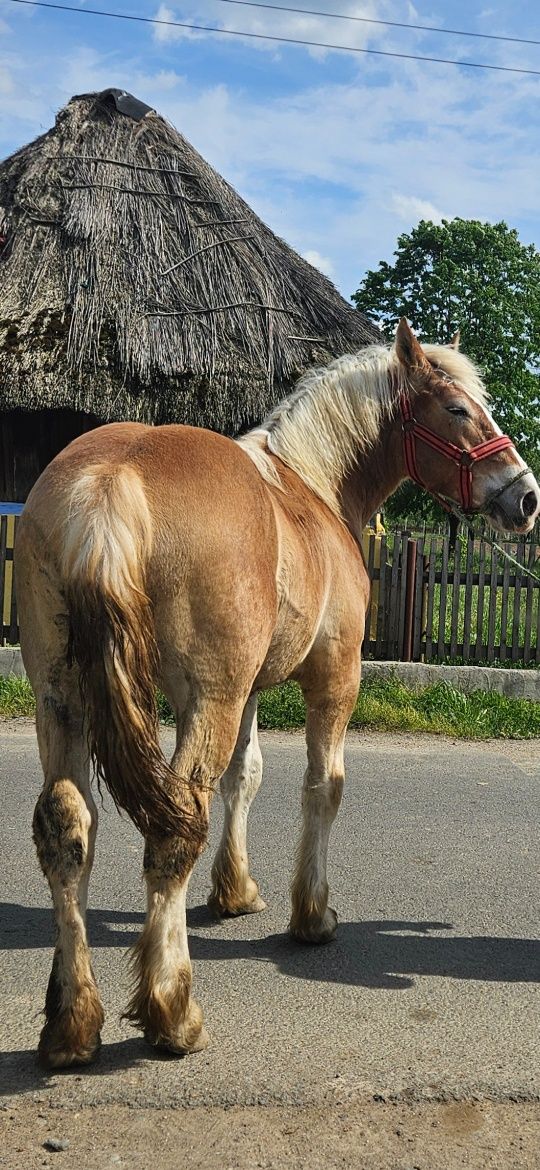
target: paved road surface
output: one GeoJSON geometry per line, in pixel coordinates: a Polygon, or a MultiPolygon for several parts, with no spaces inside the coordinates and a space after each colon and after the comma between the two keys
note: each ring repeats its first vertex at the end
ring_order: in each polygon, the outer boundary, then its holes
{"type": "MultiPolygon", "coordinates": [[[[47,1077],[35,1067],[34,1052],[51,958],[52,926],[48,892],[36,862],[30,836],[31,812],[41,781],[33,730],[27,725],[9,725],[0,734],[2,813],[0,828],[1,906],[1,1092],[8,1097],[76,1106],[87,1104],[319,1106],[322,1102],[347,1103],[369,1094],[404,1094],[404,1099],[479,1094],[493,1100],[540,1097],[538,890],[540,743],[467,745],[433,738],[350,735],[347,786],[331,849],[331,885],[340,920],[338,941],[324,948],[301,948],[287,939],[288,883],[298,822],[300,780],[304,765],[303,740],[297,735],[264,735],[265,781],[251,813],[252,869],[270,906],[264,914],[213,924],[205,906],[212,850],[204,855],[192,880],[189,919],[197,996],[203,1004],[212,1042],[206,1053],[181,1061],[154,1058],[136,1032],[118,1019],[127,997],[126,947],[134,941],[142,923],[141,843],[134,828],[114,812],[102,812],[88,923],[95,966],[107,1014],[101,1060],[92,1071],[47,1077]]],[[[222,810],[215,801],[211,844],[217,840],[222,810]]]]}

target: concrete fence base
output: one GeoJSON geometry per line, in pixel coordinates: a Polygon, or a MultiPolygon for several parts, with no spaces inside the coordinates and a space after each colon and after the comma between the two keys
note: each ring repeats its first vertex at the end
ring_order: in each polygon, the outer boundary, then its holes
{"type": "Polygon", "coordinates": [[[23,664],[21,652],[18,648],[6,647],[0,647],[0,677],[7,677],[11,675],[18,677],[25,677],[26,672],[23,664]]]}
{"type": "Polygon", "coordinates": [[[511,697],[540,701],[540,670],[530,669],[518,669],[469,666],[459,666],[418,663],[363,661],[362,676],[364,680],[386,680],[394,678],[412,689],[421,689],[435,683],[446,682],[452,685],[458,691],[467,693],[478,690],[491,691],[511,697]]]}
{"type": "MultiPolygon", "coordinates": [[[[511,697],[540,701],[540,670],[528,669],[524,670],[470,666],[457,666],[395,662],[378,662],[366,660],[363,664],[362,675],[364,680],[381,680],[396,679],[412,689],[420,689],[438,682],[446,681],[460,691],[465,693],[477,690],[493,691],[511,697]]],[[[26,676],[19,648],[0,647],[0,676],[14,675],[18,677],[26,676]]]]}

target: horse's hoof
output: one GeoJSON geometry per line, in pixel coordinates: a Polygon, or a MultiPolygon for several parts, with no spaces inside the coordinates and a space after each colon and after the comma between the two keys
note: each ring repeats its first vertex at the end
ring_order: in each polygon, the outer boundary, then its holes
{"type": "Polygon", "coordinates": [[[252,901],[241,908],[234,913],[241,914],[250,914],[264,911],[267,907],[266,903],[258,893],[252,901]]]}
{"type": "Polygon", "coordinates": [[[162,1052],[173,1056],[182,1057],[203,1051],[209,1044],[210,1038],[206,1029],[203,1025],[198,1034],[193,1038],[186,1036],[177,1039],[173,1037],[165,1039],[165,1038],[154,1039],[147,1033],[145,1033],[145,1038],[150,1045],[162,1052]]]}
{"type": "Polygon", "coordinates": [[[87,1044],[83,1047],[73,1049],[59,1043],[51,1044],[50,1039],[42,1034],[38,1048],[38,1062],[44,1068],[49,1070],[91,1065],[97,1059],[101,1046],[101,1038],[99,1034],[94,1038],[93,1042],[87,1044]]]}
{"type": "Polygon", "coordinates": [[[220,898],[213,893],[209,895],[207,903],[212,915],[219,920],[225,918],[234,917],[261,912],[267,908],[267,905],[256,889],[255,895],[248,901],[227,905],[222,902],[220,898]]]}
{"type": "Polygon", "coordinates": [[[312,945],[319,945],[328,943],[335,937],[338,921],[337,914],[332,908],[327,908],[322,919],[310,919],[302,921],[293,919],[288,927],[293,938],[300,942],[312,945]]]}

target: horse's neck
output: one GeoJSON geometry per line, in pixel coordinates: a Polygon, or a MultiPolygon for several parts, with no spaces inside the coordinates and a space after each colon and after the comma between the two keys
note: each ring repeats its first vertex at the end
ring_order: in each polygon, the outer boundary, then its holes
{"type": "Polygon", "coordinates": [[[378,443],[367,452],[360,453],[354,465],[345,476],[339,492],[342,512],[348,526],[356,538],[360,539],[363,529],[370,519],[380,508],[384,502],[396,489],[404,476],[403,460],[400,437],[396,426],[390,426],[382,435],[378,443]]]}

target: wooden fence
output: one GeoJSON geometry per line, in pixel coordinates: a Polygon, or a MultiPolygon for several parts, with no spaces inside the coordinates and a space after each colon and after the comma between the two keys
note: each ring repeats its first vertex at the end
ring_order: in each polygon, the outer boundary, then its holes
{"type": "MultiPolygon", "coordinates": [[[[444,661],[520,664],[540,664],[540,584],[522,572],[523,567],[533,568],[540,575],[539,533],[526,540],[505,541],[503,545],[518,561],[520,568],[510,563],[481,537],[460,533],[453,549],[448,533],[422,533],[417,535],[405,531],[382,535],[366,535],[363,543],[366,562],[372,582],[372,597],[363,654],[376,659],[435,662],[444,661]]],[[[1,645],[18,643],[17,607],[13,582],[13,547],[18,515],[1,515],[0,520],[0,604],[2,608],[1,645]]]]}
{"type": "Polygon", "coordinates": [[[540,575],[538,532],[526,540],[496,541],[520,563],[515,566],[480,536],[460,532],[453,547],[448,533],[422,533],[396,532],[386,536],[370,536],[364,546],[367,565],[373,583],[370,620],[363,653],[377,659],[409,661],[526,664],[540,663],[540,583],[523,572],[526,567],[540,575]]]}

